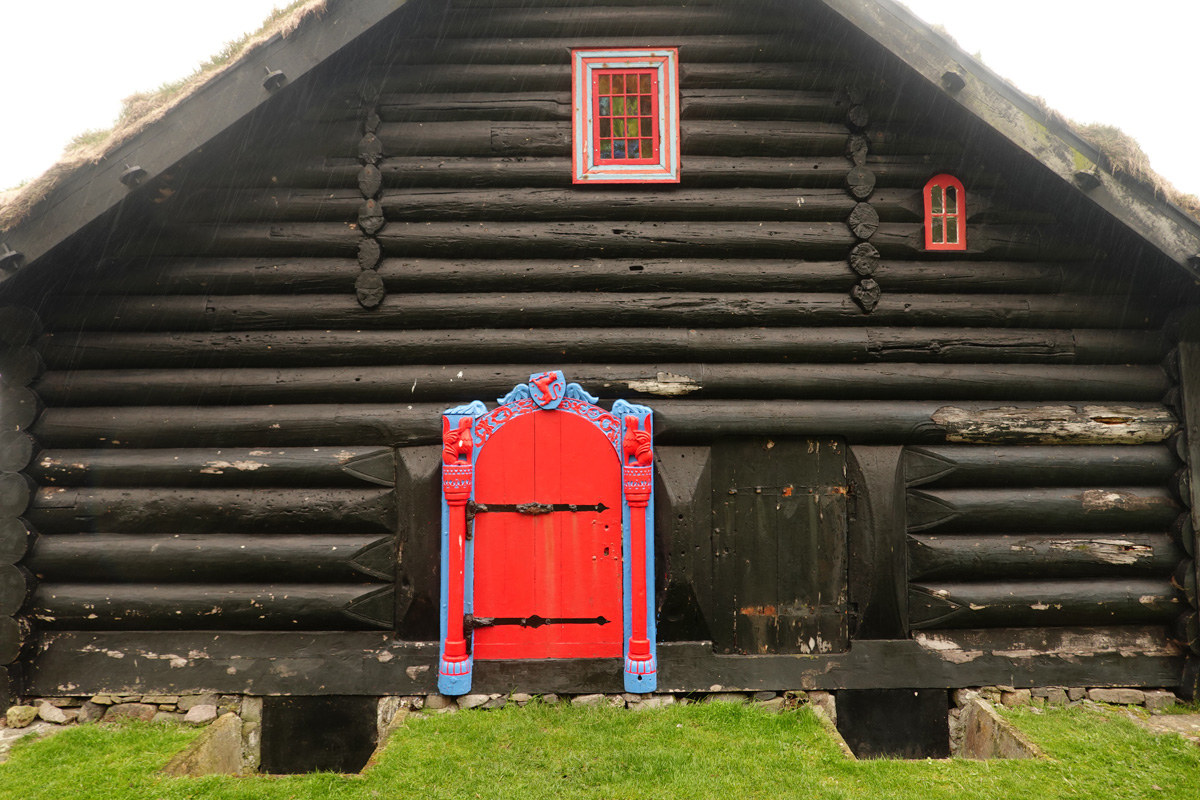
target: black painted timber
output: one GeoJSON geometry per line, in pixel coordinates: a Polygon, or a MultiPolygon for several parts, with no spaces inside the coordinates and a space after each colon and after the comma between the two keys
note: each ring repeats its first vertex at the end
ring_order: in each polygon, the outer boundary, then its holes
{"type": "MultiPolygon", "coordinates": [[[[1000,684],[1028,687],[1048,684],[1070,686],[1173,686],[1179,679],[1184,661],[1177,651],[1167,646],[1163,627],[920,632],[916,639],[855,642],[848,653],[814,655],[715,656],[709,643],[660,644],[660,692],[785,689],[946,688],[1000,684]],[[956,657],[972,650],[971,658],[956,657]]],[[[381,686],[402,694],[435,692],[437,643],[396,643],[385,633],[136,632],[48,632],[41,634],[28,674],[26,691],[37,696],[74,695],[108,692],[184,691],[200,687],[216,692],[266,694],[378,694],[381,686]],[[177,661],[156,656],[177,653],[177,661]]],[[[620,692],[620,662],[617,658],[523,662],[477,661],[473,686],[479,692],[620,692]]]]}

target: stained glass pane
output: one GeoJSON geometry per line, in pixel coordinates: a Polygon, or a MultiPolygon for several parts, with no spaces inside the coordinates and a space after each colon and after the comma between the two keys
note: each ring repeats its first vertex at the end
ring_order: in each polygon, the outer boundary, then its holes
{"type": "MultiPolygon", "coordinates": [[[[946,236],[945,241],[948,243],[958,243],[958,222],[956,217],[950,216],[945,219],[945,228],[946,236]]],[[[948,192],[954,190],[950,189],[948,192]]]]}
{"type": "Polygon", "coordinates": [[[940,217],[934,217],[932,220],[932,242],[938,244],[945,243],[944,226],[944,218],[940,217]]]}
{"type": "Polygon", "coordinates": [[[943,194],[942,187],[935,185],[930,188],[931,196],[931,205],[932,213],[937,214],[944,213],[943,206],[943,194]]]}
{"type": "Polygon", "coordinates": [[[653,77],[648,73],[617,75],[610,73],[598,76],[597,83],[601,95],[598,99],[595,133],[599,145],[601,158],[612,160],[623,159],[644,159],[652,157],[656,122],[653,116],[654,105],[652,95],[648,94],[652,87],[653,77]]]}
{"type": "Polygon", "coordinates": [[[946,213],[952,214],[957,212],[957,191],[955,187],[951,186],[946,188],[945,193],[945,199],[946,213]]]}

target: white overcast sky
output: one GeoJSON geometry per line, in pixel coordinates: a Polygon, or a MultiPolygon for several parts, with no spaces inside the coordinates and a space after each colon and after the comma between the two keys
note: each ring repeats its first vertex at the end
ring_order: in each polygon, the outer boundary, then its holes
{"type": "MultiPolygon", "coordinates": [[[[1200,0],[914,0],[905,3],[927,22],[943,25],[969,53],[979,53],[993,70],[1077,121],[1114,123],[1139,140],[1155,168],[1183,191],[1200,194],[1200,95],[1196,82],[1196,37],[1200,29],[1200,0]]],[[[123,97],[186,76],[225,42],[255,28],[281,0],[205,0],[196,4],[173,0],[58,0],[52,1],[0,0],[0,190],[32,178],[52,164],[71,137],[87,129],[108,127],[116,117],[123,97]]]]}

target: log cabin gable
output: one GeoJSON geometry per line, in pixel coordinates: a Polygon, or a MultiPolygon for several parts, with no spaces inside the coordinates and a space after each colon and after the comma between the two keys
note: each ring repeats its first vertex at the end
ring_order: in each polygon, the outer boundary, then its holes
{"type": "MultiPolygon", "coordinates": [[[[0,538],[10,559],[0,655],[38,652],[31,685],[44,695],[78,681],[82,653],[154,648],[211,655],[129,676],[97,656],[96,691],[142,682],[242,690],[336,692],[432,692],[437,676],[442,411],[501,393],[536,371],[563,369],[607,402],[626,396],[655,407],[656,616],[663,688],[902,688],[989,683],[1174,685],[1184,659],[1165,631],[1190,606],[1171,576],[1192,562],[1181,518],[1178,371],[1159,365],[1175,344],[1175,318],[1196,300],[1162,245],[1089,202],[1032,156],[826,2],[767,5],[761,15],[727,5],[564,6],[469,2],[451,8],[416,2],[362,33],[364,49],[340,50],[169,171],[152,172],[128,201],[5,285],[5,314],[8,514],[0,538]],[[289,566],[305,589],[252,620],[218,643],[207,600],[276,579],[247,562],[237,581],[218,581],[215,568],[169,599],[146,592],[160,574],[114,575],[99,591],[114,600],[102,621],[89,619],[78,564],[62,547],[125,546],[147,522],[117,492],[82,494],[54,465],[68,463],[117,483],[140,480],[137,501],[187,493],[194,503],[161,534],[189,536],[216,556],[224,521],[203,503],[222,500],[209,460],[252,461],[254,451],[372,454],[395,465],[395,489],[325,470],[319,487],[245,481],[243,508],[274,494],[291,539],[341,535],[373,572],[337,563],[335,581],[289,566]],[[680,184],[660,187],[572,185],[571,48],[670,45],[680,50],[680,184]],[[948,172],[969,191],[965,250],[928,252],[922,187],[948,172]],[[167,454],[195,467],[186,478],[128,470],[167,454]],[[212,662],[241,650],[262,658],[246,673],[227,675],[212,662]],[[98,510],[105,528],[80,527],[65,497],[98,510]],[[281,657],[312,680],[297,689],[266,664],[281,657]],[[307,505],[284,487],[321,495],[307,505]],[[798,675],[796,655],[817,666],[798,675]]],[[[477,690],[618,691],[620,671],[582,659],[561,671],[487,660],[477,665],[477,690]]]]}

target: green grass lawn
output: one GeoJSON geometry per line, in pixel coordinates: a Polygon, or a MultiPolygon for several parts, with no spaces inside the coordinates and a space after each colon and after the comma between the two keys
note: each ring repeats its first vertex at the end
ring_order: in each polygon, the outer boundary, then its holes
{"type": "Polygon", "coordinates": [[[1127,798],[1200,798],[1200,748],[1176,736],[1152,736],[1115,711],[1105,714],[1080,709],[1018,710],[1009,716],[1052,756],[1049,761],[848,761],[808,710],[772,715],[755,708],[723,704],[680,706],[646,712],[534,704],[527,707],[411,718],[395,732],[379,762],[360,776],[318,775],[241,778],[171,779],[155,772],[199,732],[167,725],[78,726],[41,741],[19,743],[0,770],[0,798],[75,800],[209,798],[390,798],[638,798],[741,800],[745,798],[898,798],[926,800],[1093,798],[1120,800],[1127,798]]]}

